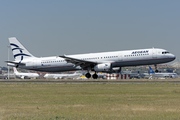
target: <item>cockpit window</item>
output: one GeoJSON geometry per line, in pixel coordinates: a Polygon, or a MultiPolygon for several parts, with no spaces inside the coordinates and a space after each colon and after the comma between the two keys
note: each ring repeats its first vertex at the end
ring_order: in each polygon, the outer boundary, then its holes
{"type": "Polygon", "coordinates": [[[166,51],[164,52],[161,53],[163,54],[169,54],[171,52],[166,51]]]}

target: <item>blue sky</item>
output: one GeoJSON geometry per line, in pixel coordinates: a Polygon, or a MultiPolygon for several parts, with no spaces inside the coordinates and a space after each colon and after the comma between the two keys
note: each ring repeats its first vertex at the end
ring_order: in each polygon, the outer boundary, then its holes
{"type": "MultiPolygon", "coordinates": [[[[166,49],[177,56],[177,61],[180,57],[179,51],[180,39],[180,13],[179,15],[180,7],[180,0],[153,0],[149,1],[139,0],[134,1],[134,0],[89,0],[90,1],[78,0],[75,1],[71,0],[30,0],[0,0],[0,37],[1,41],[0,46],[0,66],[7,66],[4,62],[8,58],[7,55],[8,52],[7,47],[9,45],[8,38],[11,37],[16,37],[34,56],[41,57],[67,54],[85,53],[100,52],[146,48],[157,47],[166,49]]],[[[12,54],[10,51],[10,59],[13,60],[12,54]]]]}

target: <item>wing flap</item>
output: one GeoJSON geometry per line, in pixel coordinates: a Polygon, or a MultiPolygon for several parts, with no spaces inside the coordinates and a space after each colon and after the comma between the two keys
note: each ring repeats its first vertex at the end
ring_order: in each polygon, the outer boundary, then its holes
{"type": "Polygon", "coordinates": [[[99,63],[95,62],[84,60],[79,59],[70,57],[68,57],[64,55],[65,56],[58,56],[65,59],[68,63],[72,63],[76,65],[77,66],[81,66],[83,68],[90,67],[88,66],[93,66],[99,63]]]}

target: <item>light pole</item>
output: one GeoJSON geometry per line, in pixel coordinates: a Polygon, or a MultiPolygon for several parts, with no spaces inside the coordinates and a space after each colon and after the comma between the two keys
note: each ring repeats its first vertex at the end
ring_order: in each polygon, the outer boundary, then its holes
{"type": "MultiPolygon", "coordinates": [[[[7,48],[8,46],[8,62],[9,60],[9,50],[10,46],[8,44],[7,48]]],[[[9,78],[9,65],[8,67],[8,80],[9,78]]]]}

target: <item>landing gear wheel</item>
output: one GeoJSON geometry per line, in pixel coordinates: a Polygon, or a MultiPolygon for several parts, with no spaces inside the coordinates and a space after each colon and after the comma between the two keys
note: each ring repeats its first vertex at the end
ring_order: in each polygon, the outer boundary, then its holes
{"type": "Polygon", "coordinates": [[[98,77],[98,75],[97,74],[93,74],[92,78],[93,76],[93,79],[97,79],[98,77]]]}
{"type": "Polygon", "coordinates": [[[86,78],[90,78],[91,76],[91,74],[89,73],[87,73],[85,74],[86,78]]]}

